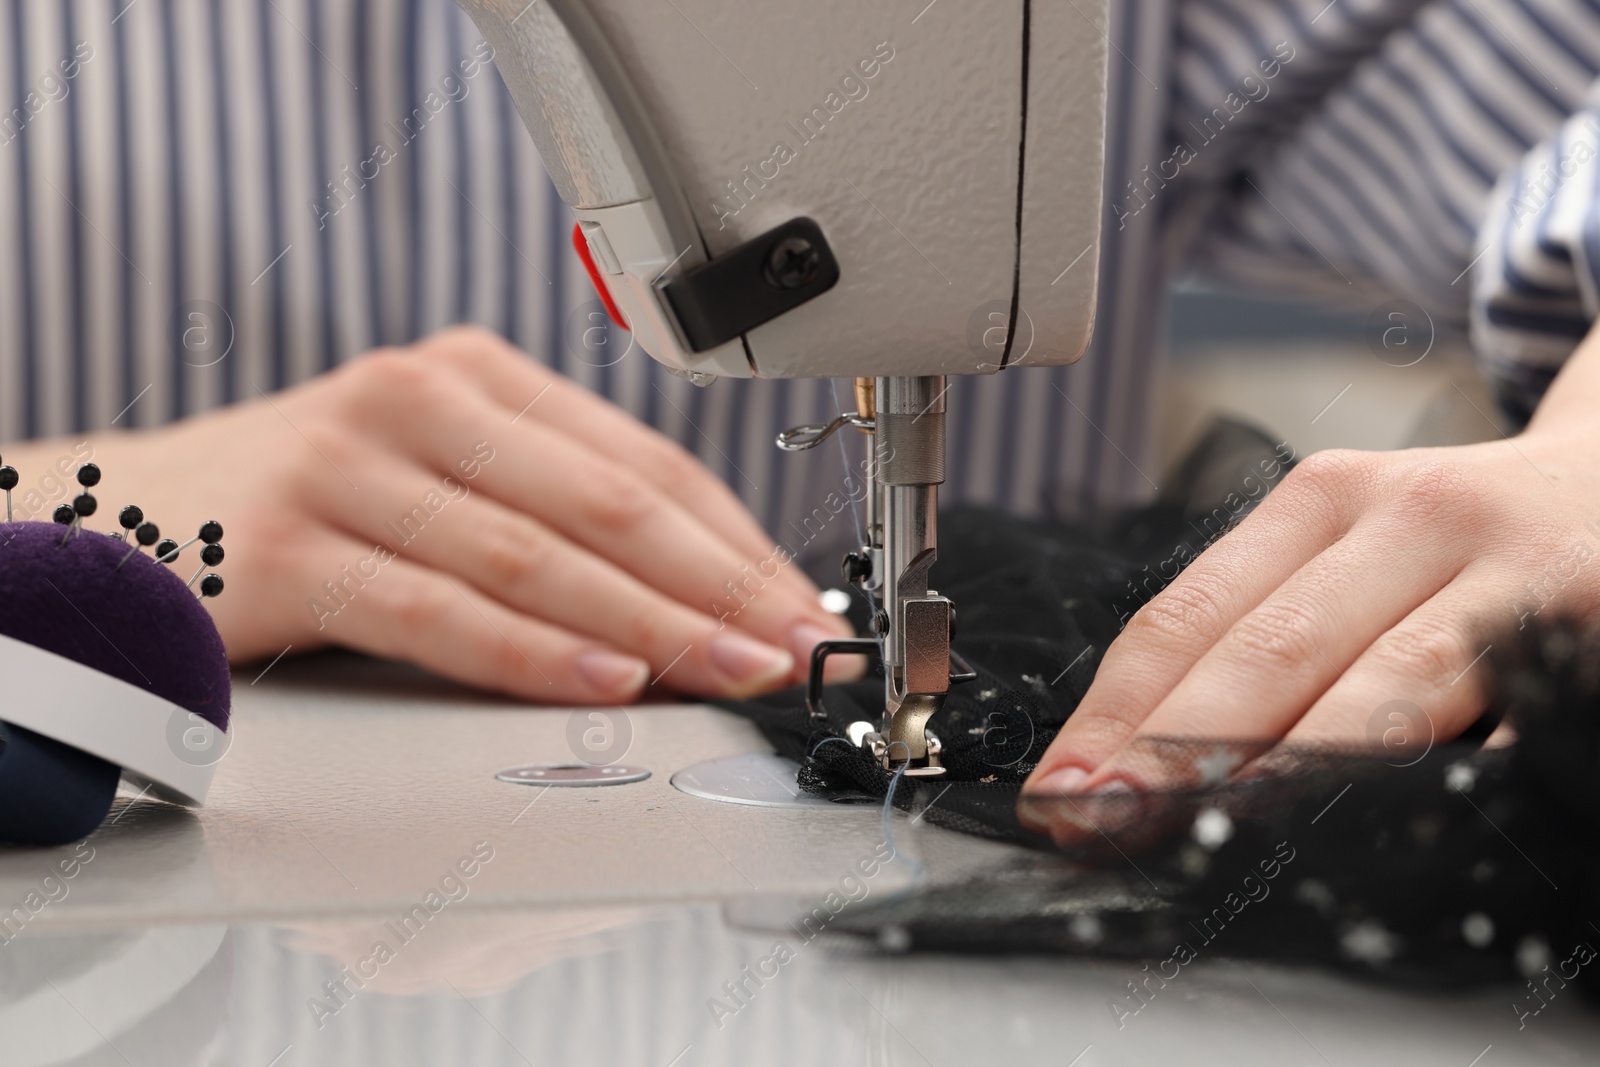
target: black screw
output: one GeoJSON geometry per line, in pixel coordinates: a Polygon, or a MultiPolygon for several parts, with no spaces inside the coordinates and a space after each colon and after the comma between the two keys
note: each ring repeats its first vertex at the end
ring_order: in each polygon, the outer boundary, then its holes
{"type": "Polygon", "coordinates": [[[858,552],[848,552],[843,558],[841,569],[842,577],[847,584],[858,585],[869,580],[872,572],[872,562],[869,556],[858,552]]]}
{"type": "Polygon", "coordinates": [[[766,280],[775,287],[785,289],[795,289],[805,286],[815,279],[821,262],[820,254],[810,241],[802,237],[792,236],[779,241],[768,254],[764,272],[766,280]]]}
{"type": "Polygon", "coordinates": [[[888,632],[889,626],[889,619],[887,613],[880,609],[874,616],[870,624],[871,632],[877,635],[882,635],[888,632]]]}

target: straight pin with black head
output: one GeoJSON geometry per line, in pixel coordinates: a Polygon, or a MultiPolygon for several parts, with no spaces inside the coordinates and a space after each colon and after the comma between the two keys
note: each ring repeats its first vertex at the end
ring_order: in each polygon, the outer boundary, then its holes
{"type": "Polygon", "coordinates": [[[220,523],[210,520],[201,525],[196,536],[179,545],[172,541],[171,547],[164,551],[160,545],[157,549],[157,562],[168,563],[175,561],[179,552],[199,541],[203,541],[208,545],[218,543],[223,535],[223,529],[220,523]]]}
{"type": "Polygon", "coordinates": [[[65,521],[67,528],[61,543],[63,547],[68,539],[81,531],[82,519],[93,514],[97,508],[97,500],[90,494],[86,492],[78,495],[70,505],[62,505],[57,508],[55,517],[57,522],[65,521]]]}
{"type": "MultiPolygon", "coordinates": [[[[83,519],[95,513],[97,509],[97,500],[87,490],[98,484],[101,478],[101,472],[97,465],[92,463],[85,463],[78,468],[76,478],[85,491],[79,494],[72,502],[71,509],[73,513],[67,533],[63,537],[62,545],[65,545],[67,538],[81,533],[83,519]]],[[[57,509],[58,517],[61,509],[57,509]]]]}
{"type": "Polygon", "coordinates": [[[195,582],[208,567],[215,567],[223,561],[225,555],[224,546],[214,543],[205,545],[201,553],[202,564],[186,585],[191,588],[195,582]]]}
{"type": "Polygon", "coordinates": [[[73,502],[73,508],[75,515],[73,526],[69,529],[69,533],[81,535],[84,519],[94,514],[97,509],[97,499],[87,491],[78,495],[73,502]]]}
{"type": "Polygon", "coordinates": [[[65,545],[67,537],[71,537],[72,525],[77,520],[77,513],[71,505],[61,504],[54,509],[52,519],[55,523],[67,526],[67,530],[60,545],[65,545]]]}
{"type": "Polygon", "coordinates": [[[0,490],[4,490],[6,502],[6,520],[9,524],[13,520],[11,491],[19,484],[20,478],[19,474],[13,466],[0,466],[0,490]]]}
{"type": "Polygon", "coordinates": [[[149,546],[155,543],[160,538],[159,529],[156,524],[149,522],[141,522],[134,531],[135,544],[132,545],[117,566],[117,571],[139,550],[140,546],[149,546]]]}
{"type": "Polygon", "coordinates": [[[202,599],[208,597],[216,597],[223,591],[224,583],[222,577],[216,574],[208,574],[201,582],[197,599],[202,599]]]}
{"type": "Polygon", "coordinates": [[[119,540],[126,541],[129,533],[141,524],[144,518],[141,509],[135,505],[129,505],[120,510],[119,517],[119,524],[123,530],[117,535],[119,540]]]}

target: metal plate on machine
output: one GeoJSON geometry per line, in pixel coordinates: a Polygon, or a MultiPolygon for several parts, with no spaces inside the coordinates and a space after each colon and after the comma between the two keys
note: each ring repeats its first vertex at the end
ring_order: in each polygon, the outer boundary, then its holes
{"type": "Polygon", "coordinates": [[[682,792],[706,799],[728,803],[767,807],[838,807],[831,799],[802,792],[796,781],[798,764],[792,760],[768,753],[749,753],[701,762],[679,771],[672,776],[671,784],[682,792]]]}
{"type": "Polygon", "coordinates": [[[642,781],[650,777],[651,773],[648,769],[619,765],[592,766],[585,764],[536,764],[509,768],[496,773],[496,780],[516,784],[580,787],[613,785],[642,781]]]}

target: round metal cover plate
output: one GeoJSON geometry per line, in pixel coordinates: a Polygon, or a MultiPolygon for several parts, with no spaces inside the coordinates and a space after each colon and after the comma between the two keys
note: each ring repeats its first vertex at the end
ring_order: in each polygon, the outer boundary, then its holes
{"type": "Polygon", "coordinates": [[[583,764],[533,764],[504,769],[496,774],[497,780],[515,784],[580,787],[603,786],[642,781],[650,777],[651,773],[648,769],[623,765],[594,766],[583,764]]]}
{"type": "Polygon", "coordinates": [[[674,774],[670,781],[675,788],[690,795],[720,802],[769,807],[838,807],[828,798],[805,793],[796,784],[798,763],[771,753],[754,753],[721,758],[695,764],[674,774]]]}

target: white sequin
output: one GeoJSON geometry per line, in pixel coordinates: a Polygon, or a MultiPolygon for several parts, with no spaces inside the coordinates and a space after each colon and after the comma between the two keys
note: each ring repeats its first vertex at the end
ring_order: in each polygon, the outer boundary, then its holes
{"type": "Polygon", "coordinates": [[[1392,959],[1398,947],[1398,939],[1376,920],[1367,920],[1348,929],[1341,938],[1341,946],[1346,955],[1374,966],[1382,966],[1392,959]]]}
{"type": "Polygon", "coordinates": [[[846,590],[835,588],[831,588],[821,591],[818,598],[821,607],[826,611],[839,615],[845,614],[851,606],[851,594],[846,590]]]}
{"type": "Polygon", "coordinates": [[[1475,912],[1466,916],[1462,923],[1462,937],[1472,947],[1481,949],[1487,947],[1493,940],[1495,928],[1492,918],[1481,912],[1475,912]]]}
{"type": "Polygon", "coordinates": [[[1515,958],[1518,969],[1525,977],[1531,977],[1540,973],[1550,963],[1550,953],[1548,945],[1541,937],[1531,935],[1525,937],[1518,943],[1515,958]]]}
{"type": "Polygon", "coordinates": [[[1199,844],[1208,849],[1214,850],[1232,837],[1234,827],[1232,820],[1221,809],[1207,808],[1196,817],[1192,829],[1192,835],[1199,844]]]}

